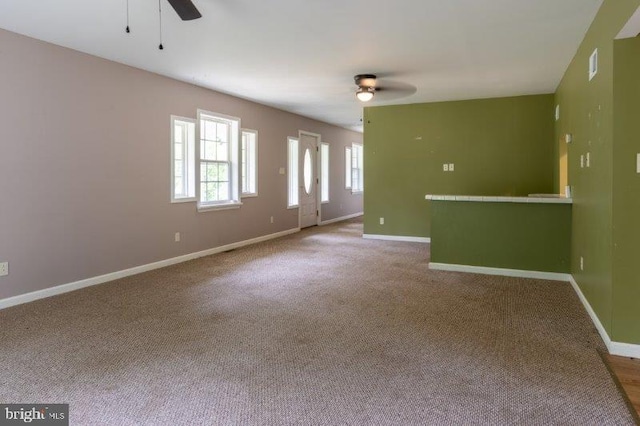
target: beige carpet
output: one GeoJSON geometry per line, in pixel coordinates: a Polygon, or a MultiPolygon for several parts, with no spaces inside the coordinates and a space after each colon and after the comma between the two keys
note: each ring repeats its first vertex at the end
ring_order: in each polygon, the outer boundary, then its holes
{"type": "Polygon", "coordinates": [[[304,231],[295,235],[17,307],[0,311],[0,402],[70,402],[71,425],[165,424],[170,425],[213,424],[310,425],[509,424],[616,425],[633,424],[632,417],[596,351],[604,346],[570,286],[566,283],[428,271],[429,245],[363,240],[361,222],[354,221],[304,231]]]}

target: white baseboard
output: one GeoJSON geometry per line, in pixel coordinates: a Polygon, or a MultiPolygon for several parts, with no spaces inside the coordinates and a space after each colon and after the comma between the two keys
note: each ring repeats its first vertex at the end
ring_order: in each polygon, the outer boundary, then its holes
{"type": "Polygon", "coordinates": [[[383,240],[390,241],[411,242],[426,243],[430,243],[432,239],[424,237],[399,236],[388,235],[374,234],[363,234],[363,239],[383,240]]]}
{"type": "Polygon", "coordinates": [[[16,296],[0,300],[0,310],[10,307],[57,295],[88,287],[149,271],[184,262],[202,257],[211,255],[273,239],[299,232],[301,228],[295,228],[230,244],[172,258],[111,273],[45,289],[16,296]]]}
{"type": "Polygon", "coordinates": [[[634,344],[630,344],[612,341],[610,346],[609,351],[612,355],[614,355],[633,358],[640,359],[640,345],[634,344]]]}
{"type": "Polygon", "coordinates": [[[597,330],[604,342],[609,352],[611,353],[612,342],[608,334],[587,299],[582,292],[574,278],[570,275],[569,281],[591,319],[597,330]]]}
{"type": "Polygon", "coordinates": [[[319,226],[322,226],[342,221],[358,217],[363,215],[364,213],[362,212],[344,216],[332,219],[320,222],[319,226]]]}
{"type": "Polygon", "coordinates": [[[589,315],[605,344],[610,354],[620,356],[636,358],[640,358],[640,345],[612,341],[610,337],[586,298],[579,287],[572,275],[570,278],[570,282],[573,288],[589,315]]]}
{"type": "Polygon", "coordinates": [[[482,274],[504,276],[527,278],[541,279],[559,281],[569,281],[571,275],[564,273],[545,272],[539,271],[521,270],[501,268],[488,267],[465,265],[437,263],[431,262],[429,264],[429,269],[436,270],[482,274]]]}

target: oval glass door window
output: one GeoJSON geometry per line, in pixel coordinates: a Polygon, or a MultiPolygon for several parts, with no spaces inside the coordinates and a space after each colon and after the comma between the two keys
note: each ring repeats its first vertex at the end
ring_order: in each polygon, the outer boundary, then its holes
{"type": "Polygon", "coordinates": [[[310,152],[308,147],[304,153],[303,172],[304,186],[307,194],[310,194],[311,189],[312,177],[312,165],[310,152]]]}

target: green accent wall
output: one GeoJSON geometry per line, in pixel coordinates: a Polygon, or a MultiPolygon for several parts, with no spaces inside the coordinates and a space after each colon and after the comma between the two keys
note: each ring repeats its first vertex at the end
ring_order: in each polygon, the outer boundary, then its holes
{"type": "Polygon", "coordinates": [[[616,341],[640,343],[640,175],[636,170],[636,157],[640,149],[640,37],[614,41],[614,111],[613,180],[613,276],[611,337],[616,341]]]}
{"type": "Polygon", "coordinates": [[[431,262],[548,272],[568,273],[570,268],[571,204],[505,203],[485,202],[432,201],[431,206],[432,213],[431,262]]]}
{"type": "Polygon", "coordinates": [[[365,180],[364,203],[364,234],[424,237],[431,236],[430,203],[423,198],[427,194],[439,194],[525,196],[531,193],[554,193],[554,95],[535,95],[529,96],[434,103],[373,107],[364,109],[364,170],[365,180]],[[455,163],[454,172],[443,172],[443,163],[455,163]],[[384,217],[385,225],[379,225],[379,217],[384,217]]]}
{"type": "MultiPolygon", "coordinates": [[[[556,122],[556,140],[566,133],[573,134],[573,141],[568,147],[569,171],[569,184],[573,189],[571,271],[577,283],[612,340],[630,343],[640,343],[639,325],[633,326],[634,331],[625,326],[613,328],[613,318],[618,317],[620,306],[614,306],[614,287],[613,230],[618,227],[614,220],[614,187],[624,182],[614,181],[614,168],[623,167],[619,162],[624,161],[614,156],[614,39],[640,4],[640,0],[605,0],[559,85],[556,95],[556,103],[560,105],[560,120],[556,122]],[[590,82],[588,76],[589,56],[598,48],[598,73],[590,82]],[[590,168],[580,168],[580,156],[590,155],[590,168]],[[580,257],[584,257],[584,270],[580,270],[580,257]]],[[[640,311],[637,299],[633,305],[640,311]]],[[[619,232],[628,232],[622,227],[619,232]]]]}

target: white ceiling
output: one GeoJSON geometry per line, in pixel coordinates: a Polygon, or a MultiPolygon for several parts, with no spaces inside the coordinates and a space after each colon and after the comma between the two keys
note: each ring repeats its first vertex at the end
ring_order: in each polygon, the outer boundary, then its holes
{"type": "Polygon", "coordinates": [[[381,85],[398,89],[379,92],[369,105],[412,103],[546,93],[553,93],[603,0],[197,0],[192,0],[204,17],[194,21],[181,21],[166,0],[162,0],[163,38],[164,50],[159,51],[158,0],[129,0],[131,34],[126,34],[126,0],[0,0],[0,27],[46,41],[348,128],[359,130],[363,105],[356,100],[353,76],[359,73],[379,74],[381,85]]]}

